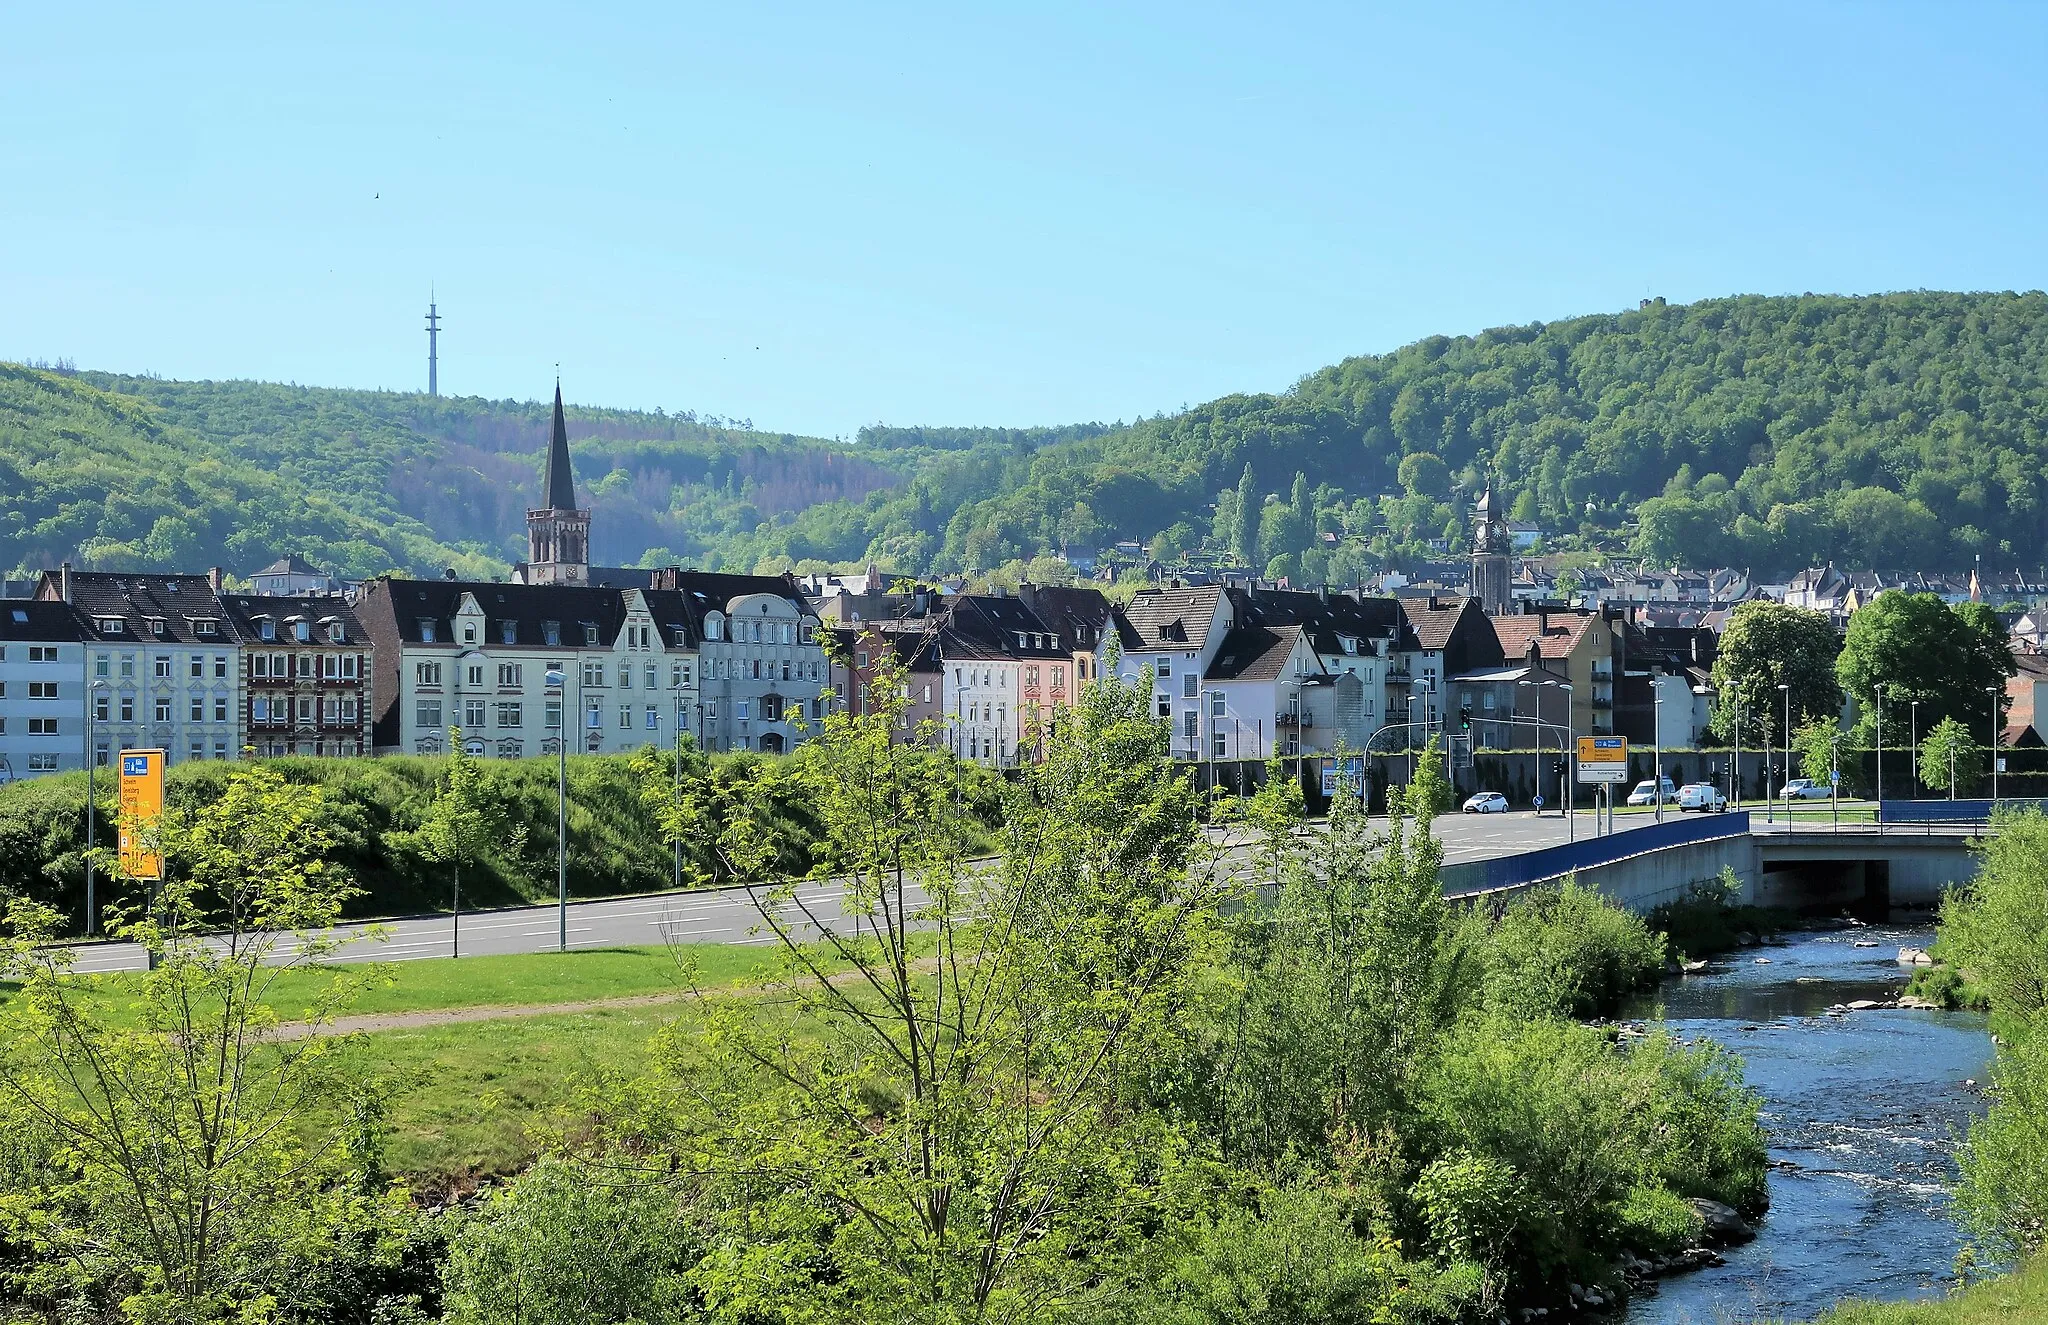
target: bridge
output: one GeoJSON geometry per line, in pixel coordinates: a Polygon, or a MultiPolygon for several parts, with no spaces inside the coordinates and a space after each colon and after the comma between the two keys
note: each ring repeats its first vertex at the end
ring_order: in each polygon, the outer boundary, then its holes
{"type": "Polygon", "coordinates": [[[1579,841],[1448,864],[1443,871],[1446,894],[1472,902],[1573,876],[1639,912],[1686,897],[1693,884],[1732,869],[1750,903],[1796,910],[1844,910],[1880,917],[1894,908],[1930,908],[1938,904],[1945,889],[1973,877],[1978,865],[1971,845],[1987,831],[1989,803],[1886,802],[1872,823],[1767,822],[1748,811],[1674,818],[1579,841]]]}

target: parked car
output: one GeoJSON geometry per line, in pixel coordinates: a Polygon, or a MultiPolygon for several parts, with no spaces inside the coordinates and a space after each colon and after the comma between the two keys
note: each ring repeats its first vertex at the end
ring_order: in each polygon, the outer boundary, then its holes
{"type": "Polygon", "coordinates": [[[1811,800],[1829,799],[1831,795],[1831,787],[1827,784],[1804,778],[1790,780],[1779,792],[1780,797],[1787,799],[1811,800]]]}
{"type": "Polygon", "coordinates": [[[1499,792],[1482,792],[1469,797],[1462,805],[1463,813],[1473,814],[1506,813],[1509,808],[1506,798],[1499,792]]]}
{"type": "MultiPolygon", "coordinates": [[[[1630,806],[1649,805],[1656,803],[1659,798],[1659,779],[1647,779],[1638,783],[1627,798],[1626,804],[1630,806]]],[[[1669,777],[1663,777],[1661,781],[1662,800],[1666,803],[1671,803],[1676,794],[1676,788],[1669,777]]]]}
{"type": "Polygon", "coordinates": [[[1678,789],[1676,806],[1680,811],[1693,810],[1704,812],[1718,812],[1726,809],[1727,803],[1726,798],[1713,784],[1701,782],[1686,785],[1678,789]]]}

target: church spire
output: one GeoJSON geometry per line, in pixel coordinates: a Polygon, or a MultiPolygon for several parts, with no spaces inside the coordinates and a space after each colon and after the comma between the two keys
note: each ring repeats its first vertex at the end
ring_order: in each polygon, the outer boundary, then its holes
{"type": "Polygon", "coordinates": [[[553,411],[553,426],[543,507],[554,510],[576,510],[576,504],[561,389],[558,379],[556,386],[553,411]]]}

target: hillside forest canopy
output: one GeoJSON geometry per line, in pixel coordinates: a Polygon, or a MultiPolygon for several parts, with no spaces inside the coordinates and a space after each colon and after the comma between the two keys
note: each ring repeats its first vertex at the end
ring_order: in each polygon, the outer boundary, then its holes
{"type": "MultiPolygon", "coordinates": [[[[1312,372],[1279,395],[1236,395],[1131,423],[1024,429],[867,426],[851,442],[757,431],[746,423],[677,413],[571,408],[574,458],[600,562],[769,570],[873,562],[904,574],[996,575],[1039,559],[1134,540],[1167,564],[1188,554],[1341,585],[1463,546],[1470,502],[1490,478],[1514,518],[1541,529],[1544,549],[1773,573],[1829,561],[1859,568],[2027,567],[2047,535],[2041,486],[2048,463],[2048,295],[2036,292],[1722,298],[1428,339],[1312,372]]],[[[218,561],[241,570],[294,550],[355,576],[390,569],[487,573],[523,556],[523,510],[534,500],[546,429],[545,404],[237,382],[188,382],[0,365],[0,474],[8,489],[0,561],[29,570],[69,557],[96,567],[171,569],[218,561]]]]}

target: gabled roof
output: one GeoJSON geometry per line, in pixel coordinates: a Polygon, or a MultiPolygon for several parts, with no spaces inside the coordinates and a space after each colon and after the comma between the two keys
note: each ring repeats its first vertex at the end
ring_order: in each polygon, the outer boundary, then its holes
{"type": "Polygon", "coordinates": [[[1223,590],[1217,585],[1142,590],[1124,607],[1123,618],[1132,635],[1124,644],[1127,649],[1149,651],[1172,650],[1198,651],[1203,648],[1223,590]]]}
{"type": "Polygon", "coordinates": [[[1220,644],[1215,657],[1205,672],[1205,680],[1222,681],[1238,680],[1261,681],[1277,679],[1284,673],[1287,662],[1302,634],[1302,627],[1291,625],[1272,627],[1253,625],[1241,625],[1229,631],[1220,644]]]}
{"type": "Polygon", "coordinates": [[[220,596],[220,602],[244,640],[262,643],[293,643],[283,625],[295,618],[303,618],[315,628],[310,644],[331,644],[327,626],[338,621],[343,629],[345,643],[359,646],[368,643],[368,633],[344,598],[328,595],[285,596],[225,594],[220,596]],[[278,623],[278,640],[268,642],[261,639],[260,618],[268,617],[278,623]]]}
{"type": "Polygon", "coordinates": [[[1049,628],[1060,635],[1063,646],[1069,649],[1096,649],[1102,642],[1102,632],[1112,624],[1115,614],[1113,606],[1100,590],[1087,587],[1026,584],[1020,587],[1018,597],[1049,628]]]}
{"type": "Polygon", "coordinates": [[[1495,616],[1490,619],[1504,656],[1511,659],[1525,658],[1532,642],[1539,645],[1539,656],[1548,659],[1566,659],[1577,649],[1597,617],[1590,613],[1553,613],[1495,616]]]}
{"type": "Polygon", "coordinates": [[[990,595],[958,595],[949,601],[941,631],[941,650],[947,658],[999,660],[1062,659],[1071,655],[1072,642],[1063,638],[1018,598],[990,595]]]}
{"type": "MultiPolygon", "coordinates": [[[[74,571],[70,575],[72,604],[89,622],[88,638],[218,645],[238,638],[206,576],[74,571]],[[98,623],[116,617],[124,623],[120,631],[102,631],[98,623]],[[215,623],[217,634],[200,635],[194,625],[203,622],[215,623]],[[151,627],[161,622],[161,633],[151,627]]],[[[59,574],[45,571],[37,596],[53,600],[61,595],[59,574]]]]}
{"type": "Polygon", "coordinates": [[[1464,597],[1430,596],[1398,599],[1412,629],[1418,649],[1441,652],[1446,647],[1466,610],[1478,611],[1476,599],[1464,597]]]}
{"type": "Polygon", "coordinates": [[[1361,596],[1332,592],[1326,596],[1314,592],[1258,589],[1250,592],[1232,591],[1239,621],[1271,626],[1298,625],[1307,633],[1312,647],[1325,657],[1344,653],[1342,637],[1352,637],[1363,646],[1369,641],[1396,635],[1395,649],[1413,648],[1413,631],[1397,598],[1361,596]]]}
{"type": "Polygon", "coordinates": [[[374,628],[371,617],[381,617],[404,644],[423,643],[422,621],[435,622],[435,644],[457,644],[453,621],[466,594],[472,596],[485,615],[485,629],[477,645],[504,648],[503,624],[510,621],[514,628],[513,647],[554,648],[588,647],[580,630],[585,622],[597,625],[599,645],[609,647],[618,637],[626,618],[623,592],[612,588],[577,585],[546,585],[448,580],[376,579],[368,584],[357,604],[358,615],[374,628]],[[544,626],[551,621],[561,626],[560,644],[547,645],[544,626]]]}
{"type": "Polygon", "coordinates": [[[313,566],[302,557],[296,554],[290,554],[275,561],[254,574],[258,576],[313,576],[326,577],[327,573],[313,566]]]}

